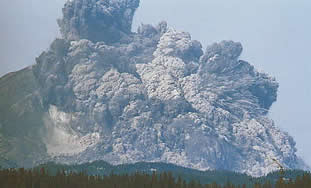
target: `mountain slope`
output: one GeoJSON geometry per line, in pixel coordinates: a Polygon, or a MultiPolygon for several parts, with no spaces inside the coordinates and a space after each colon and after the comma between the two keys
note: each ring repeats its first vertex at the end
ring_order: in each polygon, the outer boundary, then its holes
{"type": "Polygon", "coordinates": [[[296,153],[295,143],[291,137],[277,128],[272,120],[267,117],[268,110],[277,97],[278,84],[275,79],[264,73],[260,73],[249,63],[239,59],[243,49],[240,43],[228,41],[212,44],[203,52],[200,42],[191,39],[190,34],[169,28],[166,22],[161,22],[157,26],[143,25],[135,33],[131,32],[131,24],[134,13],[139,4],[138,0],[75,0],[67,1],[63,10],[64,16],[58,21],[63,37],[54,41],[48,51],[44,52],[36,59],[37,63],[30,68],[5,76],[0,80],[1,92],[1,133],[1,149],[3,157],[11,159],[19,165],[29,166],[51,160],[63,163],[81,163],[98,160],[104,160],[113,164],[134,163],[139,161],[172,163],[186,167],[204,170],[211,169],[231,170],[259,176],[279,168],[271,159],[276,159],[287,168],[304,168],[296,153]]]}
{"type": "Polygon", "coordinates": [[[39,135],[42,128],[43,122],[41,118],[43,115],[43,110],[38,99],[36,91],[38,89],[38,85],[31,69],[32,68],[27,68],[20,71],[8,74],[0,79],[0,142],[0,157],[14,161],[19,161],[20,165],[28,166],[33,164],[33,158],[38,158],[45,152],[45,147],[42,143],[42,139],[39,135]]]}

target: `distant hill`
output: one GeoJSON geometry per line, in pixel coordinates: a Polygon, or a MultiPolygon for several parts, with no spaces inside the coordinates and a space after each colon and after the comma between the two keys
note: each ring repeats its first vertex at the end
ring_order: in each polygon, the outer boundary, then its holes
{"type": "MultiPolygon", "coordinates": [[[[128,174],[133,174],[137,172],[151,174],[155,172],[159,174],[165,172],[171,172],[175,178],[180,177],[188,182],[192,180],[198,181],[203,184],[210,184],[215,182],[222,185],[228,182],[228,181],[236,185],[243,184],[250,185],[256,182],[262,183],[268,181],[274,183],[278,180],[280,176],[279,172],[274,172],[270,173],[266,176],[255,178],[241,173],[226,171],[217,170],[213,171],[201,171],[193,169],[178,166],[173,164],[161,163],[153,163],[141,162],[133,164],[112,165],[106,162],[102,161],[96,161],[91,163],[86,163],[78,165],[69,165],[57,164],[53,162],[37,166],[36,169],[46,168],[53,176],[59,171],[74,172],[85,172],[89,175],[94,175],[107,176],[112,174],[117,174],[121,175],[128,174]]],[[[294,179],[298,176],[302,176],[306,172],[301,170],[287,170],[284,174],[284,178],[289,179],[294,179]]]]}

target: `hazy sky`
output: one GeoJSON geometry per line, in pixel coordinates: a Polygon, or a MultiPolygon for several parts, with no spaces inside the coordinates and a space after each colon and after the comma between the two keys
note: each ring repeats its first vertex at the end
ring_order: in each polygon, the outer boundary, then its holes
{"type": "MultiPolygon", "coordinates": [[[[134,29],[141,23],[148,23],[155,24],[162,20],[168,21],[169,25],[179,30],[188,31],[194,39],[199,40],[205,47],[209,44],[223,40],[232,40],[242,42],[244,49],[241,59],[248,61],[258,69],[266,72],[275,77],[280,84],[277,102],[273,105],[270,115],[281,129],[286,131],[293,136],[297,143],[298,153],[311,166],[311,124],[309,119],[311,115],[311,64],[309,55],[311,51],[311,0],[305,0],[236,0],[232,1],[226,0],[141,0],[141,5],[136,14],[134,21],[134,29]]],[[[56,19],[61,16],[61,10],[64,0],[0,0],[0,76],[8,72],[17,70],[34,63],[34,58],[47,48],[51,42],[58,34],[56,19]]]]}

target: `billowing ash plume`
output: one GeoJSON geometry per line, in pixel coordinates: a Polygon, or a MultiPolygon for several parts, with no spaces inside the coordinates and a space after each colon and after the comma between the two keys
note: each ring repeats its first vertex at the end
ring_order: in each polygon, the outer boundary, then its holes
{"type": "Polygon", "coordinates": [[[265,174],[279,168],[271,159],[276,159],[287,168],[303,168],[296,154],[295,143],[291,137],[276,127],[273,121],[266,116],[277,95],[278,84],[275,79],[264,73],[260,73],[249,63],[239,59],[242,52],[242,44],[231,41],[224,41],[210,45],[204,53],[200,42],[191,39],[190,33],[180,32],[168,27],[165,21],[156,26],[142,25],[135,34],[131,32],[132,18],[140,0],[73,0],[66,3],[63,10],[64,16],[59,22],[63,38],[55,40],[48,51],[41,54],[37,59],[37,64],[31,68],[40,91],[33,91],[34,96],[39,96],[36,103],[42,105],[44,126],[40,128],[41,142],[45,148],[40,161],[36,158],[31,159],[35,163],[51,160],[66,163],[79,163],[97,160],[104,160],[114,164],[144,161],[161,161],[199,169],[223,169],[244,172],[256,176],[265,174]]]}
{"type": "Polygon", "coordinates": [[[58,22],[61,29],[61,32],[64,38],[71,40],[88,39],[94,42],[101,41],[109,43],[118,42],[124,37],[131,32],[132,21],[135,11],[139,5],[139,0],[88,0],[78,1],[67,1],[63,10],[63,19],[59,20],[58,22]]]}

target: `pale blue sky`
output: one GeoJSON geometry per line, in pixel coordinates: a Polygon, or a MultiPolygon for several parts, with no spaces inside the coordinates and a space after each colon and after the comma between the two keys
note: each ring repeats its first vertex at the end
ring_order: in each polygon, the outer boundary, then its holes
{"type": "MultiPolygon", "coordinates": [[[[241,59],[247,60],[258,69],[268,73],[276,78],[280,84],[277,102],[273,105],[270,115],[281,129],[286,131],[293,136],[297,143],[298,153],[307,163],[311,165],[311,124],[309,118],[311,114],[311,64],[310,59],[311,45],[311,0],[305,0],[237,0],[233,1],[223,0],[141,0],[141,5],[134,19],[134,29],[141,23],[148,23],[155,24],[162,20],[168,21],[169,25],[177,29],[190,32],[193,38],[200,41],[205,47],[209,44],[223,40],[229,40],[240,41],[243,45],[244,49],[241,59]]],[[[61,16],[61,10],[64,0],[0,0],[0,75],[23,68],[34,63],[34,58],[44,50],[58,34],[56,19],[61,16]]]]}

